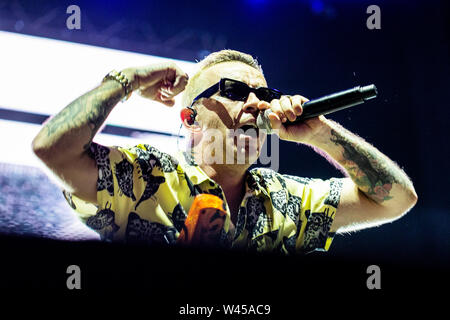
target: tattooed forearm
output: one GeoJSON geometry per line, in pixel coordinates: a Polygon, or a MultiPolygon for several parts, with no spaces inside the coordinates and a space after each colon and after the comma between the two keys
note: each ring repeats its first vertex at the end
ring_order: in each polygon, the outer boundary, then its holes
{"type": "Polygon", "coordinates": [[[336,159],[347,171],[352,179],[367,196],[379,203],[392,199],[393,195],[391,193],[392,187],[397,184],[404,188],[412,188],[411,184],[405,173],[393,162],[375,148],[360,138],[350,133],[342,128],[331,129],[331,135],[330,139],[336,146],[340,146],[343,150],[340,159],[336,159]]]}
{"type": "Polygon", "coordinates": [[[122,97],[122,91],[110,93],[112,91],[108,90],[105,92],[107,96],[105,100],[105,94],[95,95],[90,100],[90,105],[94,106],[87,114],[86,121],[87,119],[91,135],[88,143],[84,145],[84,150],[88,149],[95,135],[98,131],[115,105],[119,102],[122,97]]]}
{"type": "Polygon", "coordinates": [[[50,145],[58,142],[62,139],[67,141],[67,145],[74,146],[78,145],[82,146],[84,150],[88,149],[95,135],[115,105],[119,102],[123,95],[123,90],[119,84],[113,81],[107,81],[98,87],[75,100],[49,121],[44,127],[42,134],[46,136],[46,142],[50,145]]]}
{"type": "Polygon", "coordinates": [[[390,174],[386,163],[383,163],[382,159],[379,159],[373,150],[365,150],[355,141],[351,142],[341,135],[332,129],[331,132],[331,141],[338,145],[342,146],[343,150],[343,158],[340,162],[344,167],[357,185],[364,191],[375,198],[376,200],[383,201],[390,199],[389,193],[395,180],[394,176],[390,174]]]}

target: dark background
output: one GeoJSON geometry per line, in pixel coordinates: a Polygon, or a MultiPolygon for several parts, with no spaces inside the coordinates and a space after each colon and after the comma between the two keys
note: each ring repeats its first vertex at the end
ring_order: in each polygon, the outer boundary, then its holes
{"type": "MultiPolygon", "coordinates": [[[[207,53],[226,48],[235,49],[255,55],[262,65],[269,85],[285,92],[300,94],[312,98],[358,85],[376,84],[380,97],[363,105],[328,116],[373,144],[401,166],[411,178],[419,198],[417,205],[404,217],[393,223],[347,235],[337,235],[327,255],[345,260],[359,258],[376,264],[384,261],[407,266],[419,263],[431,266],[449,266],[450,246],[450,202],[448,194],[449,133],[449,105],[448,101],[449,67],[450,6],[448,1],[365,1],[335,0],[311,1],[303,0],[176,1],[0,1],[0,29],[192,61],[203,58],[207,53]],[[80,6],[82,14],[82,29],[77,31],[67,30],[65,9],[72,4],[80,6]],[[366,8],[374,3],[381,8],[381,30],[369,30],[366,26],[366,8]]],[[[280,172],[309,177],[328,178],[341,175],[322,158],[306,147],[282,142],[280,172]]]]}

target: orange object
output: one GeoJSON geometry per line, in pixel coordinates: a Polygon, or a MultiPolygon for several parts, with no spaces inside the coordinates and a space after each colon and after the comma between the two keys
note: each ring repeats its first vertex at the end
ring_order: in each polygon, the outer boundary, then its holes
{"type": "Polygon", "coordinates": [[[195,197],[186,219],[182,230],[177,240],[177,243],[185,245],[206,246],[213,246],[217,245],[220,239],[221,230],[223,229],[226,217],[226,213],[223,200],[217,196],[209,194],[200,194],[195,197]]]}

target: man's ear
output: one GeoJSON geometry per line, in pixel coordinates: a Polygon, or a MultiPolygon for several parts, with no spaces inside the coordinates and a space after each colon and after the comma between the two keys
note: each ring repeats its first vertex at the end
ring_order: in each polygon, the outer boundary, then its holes
{"type": "Polygon", "coordinates": [[[202,128],[196,119],[197,111],[191,107],[186,107],[181,110],[180,115],[183,124],[186,130],[189,132],[188,137],[189,144],[189,148],[193,148],[199,144],[202,140],[203,136],[202,128]]]}
{"type": "Polygon", "coordinates": [[[197,131],[201,130],[200,126],[196,120],[197,113],[195,109],[191,107],[186,107],[181,110],[180,115],[182,122],[186,129],[193,132],[193,131],[197,131]]]}

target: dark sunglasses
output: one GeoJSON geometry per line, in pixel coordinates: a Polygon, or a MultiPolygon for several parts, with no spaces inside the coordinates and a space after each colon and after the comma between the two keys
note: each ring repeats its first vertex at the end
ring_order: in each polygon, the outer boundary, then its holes
{"type": "Polygon", "coordinates": [[[283,94],[279,90],[265,87],[254,88],[250,87],[245,83],[240,81],[235,80],[226,78],[222,78],[219,82],[210,87],[197,96],[192,102],[191,106],[198,100],[202,98],[209,98],[218,91],[220,92],[220,95],[229,99],[236,101],[246,101],[251,91],[261,100],[268,102],[270,102],[274,99],[280,99],[283,94]]]}

